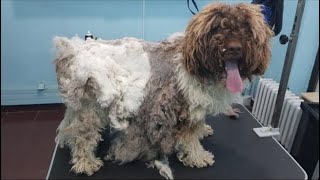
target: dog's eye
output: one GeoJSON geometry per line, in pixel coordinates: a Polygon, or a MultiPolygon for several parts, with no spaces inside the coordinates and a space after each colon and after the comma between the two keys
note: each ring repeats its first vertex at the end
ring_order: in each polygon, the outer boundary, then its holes
{"type": "Polygon", "coordinates": [[[212,28],[211,32],[213,33],[217,33],[219,29],[219,28],[220,27],[216,26],[212,28]]]}

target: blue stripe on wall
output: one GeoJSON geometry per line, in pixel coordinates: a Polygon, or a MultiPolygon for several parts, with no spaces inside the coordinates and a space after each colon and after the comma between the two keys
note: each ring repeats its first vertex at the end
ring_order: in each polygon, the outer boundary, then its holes
{"type": "MultiPolygon", "coordinates": [[[[100,0],[58,0],[54,1],[48,0],[1,0],[1,105],[50,103],[61,102],[59,95],[53,90],[58,88],[53,63],[54,52],[51,39],[56,35],[71,37],[77,34],[82,37],[89,29],[95,36],[105,39],[114,39],[126,36],[131,36],[151,41],[160,41],[170,34],[183,30],[192,16],[187,7],[186,0],[110,0],[106,1],[100,0]],[[39,94],[36,89],[39,82],[45,82],[49,90],[39,94]]],[[[307,0],[304,16],[289,84],[289,89],[298,94],[306,91],[318,44],[319,22],[319,0],[307,0]]],[[[280,45],[276,36],[273,41],[271,65],[265,75],[279,81],[286,51],[287,45],[280,45]]],[[[283,29],[280,34],[290,34],[296,8],[297,0],[285,0],[284,20],[283,29]]],[[[211,1],[207,0],[196,0],[200,9],[211,1]]],[[[227,0],[219,2],[235,3],[240,2],[251,2],[250,0],[244,1],[227,0]]]]}
{"type": "Polygon", "coordinates": [[[39,104],[58,103],[62,103],[62,99],[60,97],[58,89],[47,89],[42,91],[38,91],[35,89],[21,89],[17,90],[1,90],[1,104],[10,105],[15,105],[20,104],[18,105],[33,104],[39,104]]]}

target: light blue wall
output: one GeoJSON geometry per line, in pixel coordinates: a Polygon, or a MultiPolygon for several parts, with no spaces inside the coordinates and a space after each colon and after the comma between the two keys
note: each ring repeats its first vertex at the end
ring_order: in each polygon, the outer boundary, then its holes
{"type": "MultiPolygon", "coordinates": [[[[170,34],[184,29],[192,16],[187,7],[185,0],[89,0],[1,0],[1,105],[18,104],[28,104],[61,102],[58,93],[53,61],[54,53],[51,39],[56,35],[71,37],[76,34],[83,36],[88,29],[96,36],[105,39],[112,39],[130,36],[152,41],[160,41],[170,34]],[[45,82],[48,89],[43,92],[36,92],[37,85],[41,80],[45,82]]],[[[290,89],[297,94],[306,91],[318,45],[319,21],[319,0],[307,0],[304,16],[289,84],[290,89]]],[[[271,65],[265,75],[279,81],[286,51],[287,45],[280,45],[276,36],[273,41],[271,65]]],[[[297,0],[285,0],[284,23],[282,33],[289,35],[291,31],[297,0]]],[[[196,0],[200,8],[212,1],[206,0],[196,0]]],[[[230,0],[225,2],[231,3],[242,2],[252,2],[248,0],[230,0]]]]}
{"type": "Polygon", "coordinates": [[[319,0],[307,0],[301,27],[299,35],[298,43],[296,49],[297,49],[295,54],[294,63],[292,67],[292,71],[291,76],[289,82],[289,86],[290,90],[296,93],[304,92],[307,90],[309,81],[311,75],[312,69],[315,59],[319,45],[319,0]]]}
{"type": "MultiPolygon", "coordinates": [[[[319,0],[306,0],[306,3],[303,16],[297,45],[295,53],[294,61],[292,67],[288,87],[292,92],[298,94],[299,96],[302,92],[306,92],[316,55],[319,44],[319,0]]],[[[279,37],[281,34],[285,34],[289,36],[291,32],[297,4],[297,0],[284,0],[285,4],[284,9],[284,18],[283,27],[281,33],[276,37],[273,40],[272,54],[271,63],[268,70],[265,74],[265,77],[272,78],[279,82],[281,77],[281,75],[287,48],[287,44],[282,46],[279,42],[279,37]]]]}
{"type": "Polygon", "coordinates": [[[107,39],[114,38],[120,38],[124,36],[133,36],[138,38],[142,38],[143,26],[142,22],[143,8],[141,0],[107,0],[109,1],[96,0],[1,0],[1,100],[1,104],[24,104],[47,103],[62,102],[58,94],[56,77],[53,62],[54,53],[52,43],[52,38],[57,35],[70,37],[77,34],[82,37],[89,29],[96,36],[107,39]],[[37,84],[42,81],[45,81],[48,89],[43,92],[36,92],[37,84]]]}

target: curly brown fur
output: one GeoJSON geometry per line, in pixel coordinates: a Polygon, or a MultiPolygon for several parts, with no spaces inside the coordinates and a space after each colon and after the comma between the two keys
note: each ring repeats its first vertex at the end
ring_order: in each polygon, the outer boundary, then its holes
{"type": "Polygon", "coordinates": [[[254,74],[263,74],[268,65],[270,57],[270,48],[269,39],[273,36],[273,32],[269,28],[264,21],[260,6],[256,5],[240,4],[235,6],[222,4],[210,4],[193,17],[185,31],[186,37],[182,43],[182,47],[183,63],[186,69],[189,73],[198,77],[202,80],[214,79],[216,82],[220,82],[223,77],[224,71],[223,49],[227,41],[233,38],[239,39],[241,41],[244,51],[242,56],[246,58],[240,63],[241,75],[245,78],[249,78],[254,74]]]}

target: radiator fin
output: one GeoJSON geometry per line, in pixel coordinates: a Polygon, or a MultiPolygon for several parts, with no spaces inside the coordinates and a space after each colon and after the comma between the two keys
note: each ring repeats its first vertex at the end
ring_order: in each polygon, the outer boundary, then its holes
{"type": "MultiPolygon", "coordinates": [[[[300,120],[302,112],[300,105],[303,100],[291,92],[287,90],[285,96],[283,107],[280,116],[279,127],[280,135],[275,138],[290,152],[300,120]]],[[[253,107],[252,109],[252,113],[255,118],[259,120],[261,124],[268,127],[271,123],[276,100],[279,86],[279,83],[271,79],[261,78],[258,83],[253,107]]]]}

